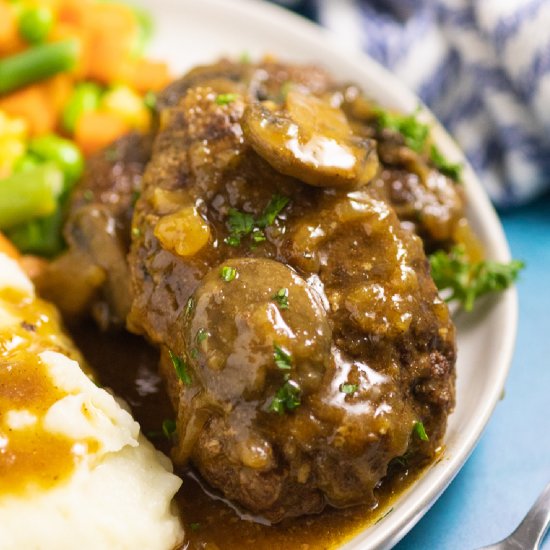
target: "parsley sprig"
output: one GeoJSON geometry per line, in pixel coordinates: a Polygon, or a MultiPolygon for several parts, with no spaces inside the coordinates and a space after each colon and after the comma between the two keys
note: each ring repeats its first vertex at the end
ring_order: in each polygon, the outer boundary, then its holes
{"type": "Polygon", "coordinates": [[[291,411],[297,408],[301,403],[301,390],[298,384],[294,381],[289,379],[285,381],[282,387],[278,389],[269,406],[269,412],[274,412],[280,414],[282,414],[287,411],[291,411]]]}
{"type": "Polygon", "coordinates": [[[485,294],[505,290],[517,280],[519,273],[524,267],[524,262],[514,260],[506,264],[490,261],[470,262],[462,246],[456,246],[449,253],[439,250],[430,256],[430,261],[432,276],[437,287],[441,290],[451,291],[446,301],[457,301],[461,303],[466,311],[471,311],[477,298],[485,294]]]}
{"type": "Polygon", "coordinates": [[[264,229],[273,224],[282,211],[290,201],[288,197],[276,194],[272,197],[260,216],[256,220],[251,213],[242,212],[234,208],[229,209],[227,224],[229,230],[229,234],[224,241],[229,245],[236,247],[240,245],[244,237],[250,236],[255,245],[266,240],[264,229]]]}
{"type": "Polygon", "coordinates": [[[381,129],[388,129],[392,131],[400,133],[404,138],[406,145],[415,151],[420,153],[424,150],[429,134],[429,127],[425,124],[419,121],[416,112],[409,115],[405,115],[389,112],[378,108],[375,112],[378,124],[381,129]]]}
{"type": "MultiPolygon", "coordinates": [[[[375,112],[377,123],[380,129],[387,129],[399,133],[403,136],[406,145],[417,153],[426,153],[429,140],[430,130],[429,126],[418,119],[418,112],[407,115],[393,113],[380,109],[376,109],[375,112]]],[[[461,180],[462,168],[462,164],[450,162],[433,143],[428,150],[430,161],[441,173],[458,182],[461,180]]]]}

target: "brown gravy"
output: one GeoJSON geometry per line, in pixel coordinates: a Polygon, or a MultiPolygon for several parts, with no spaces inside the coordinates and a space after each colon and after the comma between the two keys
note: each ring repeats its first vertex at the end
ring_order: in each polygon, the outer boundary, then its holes
{"type": "MultiPolygon", "coordinates": [[[[222,499],[217,497],[207,487],[208,495],[202,488],[194,471],[178,472],[185,480],[177,498],[186,533],[186,539],[183,547],[187,550],[242,550],[250,548],[256,550],[287,550],[291,548],[302,550],[327,549],[339,546],[363,529],[391,513],[393,500],[418,477],[419,469],[401,469],[378,491],[381,503],[375,510],[360,506],[343,510],[329,509],[317,516],[311,516],[288,520],[274,526],[244,520],[222,499]]],[[[165,419],[172,419],[174,415],[164,388],[163,383],[157,372],[158,352],[149,346],[140,338],[126,333],[112,334],[100,333],[92,323],[73,329],[72,334],[85,357],[97,373],[101,383],[112,389],[129,403],[145,434],[163,451],[168,453],[170,445],[162,433],[162,424],[165,419]]]]}
{"type": "Polygon", "coordinates": [[[59,316],[53,306],[17,290],[1,289],[0,294],[0,308],[11,320],[0,329],[0,496],[25,494],[37,487],[50,488],[70,476],[80,458],[76,444],[94,446],[96,441],[79,441],[63,435],[52,433],[44,428],[43,420],[50,407],[59,400],[66,396],[66,392],[57,387],[38,354],[48,349],[55,349],[79,359],[78,354],[67,339],[60,336],[59,316]],[[26,417],[25,421],[14,424],[13,414],[26,417]]]}

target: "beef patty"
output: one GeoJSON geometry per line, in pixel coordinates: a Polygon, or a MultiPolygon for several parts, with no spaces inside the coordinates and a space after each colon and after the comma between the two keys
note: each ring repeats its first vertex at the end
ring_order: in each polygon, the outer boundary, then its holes
{"type": "Polygon", "coordinates": [[[417,217],[412,227],[429,239],[452,240],[453,224],[462,216],[462,202],[453,184],[393,136],[384,136],[361,110],[358,97],[316,69],[269,64],[259,65],[223,63],[194,71],[172,86],[160,104],[158,128],[133,215],[130,263],[132,304],[127,324],[132,331],[144,334],[162,349],[162,367],[177,414],[177,435],[172,456],[178,466],[191,461],[210,484],[244,507],[273,521],[322,510],[328,504],[339,507],[376,502],[373,490],[387,473],[389,463],[399,456],[416,461],[432,458],[444,435],[447,417],[454,405],[455,349],[453,325],[432,281],[421,239],[401,222],[392,207],[399,170],[419,172],[416,180],[402,183],[411,191],[398,194],[400,204],[430,195],[442,216],[417,217]],[[387,160],[393,139],[395,155],[387,160]]]}

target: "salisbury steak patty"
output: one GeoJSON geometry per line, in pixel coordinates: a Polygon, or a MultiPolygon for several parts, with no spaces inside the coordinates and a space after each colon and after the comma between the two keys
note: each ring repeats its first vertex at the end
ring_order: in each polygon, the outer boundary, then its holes
{"type": "Polygon", "coordinates": [[[180,100],[174,94],[160,113],[159,127],[134,214],[130,263],[134,296],[128,325],[162,347],[162,367],[177,414],[177,438],[172,456],[179,466],[190,460],[209,482],[241,505],[274,521],[321,510],[327,503],[340,508],[363,502],[375,503],[374,489],[386,475],[390,461],[406,454],[409,462],[432,458],[443,437],[447,416],[454,406],[455,355],[454,328],[432,281],[420,238],[405,229],[374,183],[379,174],[376,136],[359,132],[332,93],[303,81],[297,88],[275,97],[270,71],[263,68],[263,86],[269,99],[265,100],[235,77],[194,78],[184,86],[180,100]]]}

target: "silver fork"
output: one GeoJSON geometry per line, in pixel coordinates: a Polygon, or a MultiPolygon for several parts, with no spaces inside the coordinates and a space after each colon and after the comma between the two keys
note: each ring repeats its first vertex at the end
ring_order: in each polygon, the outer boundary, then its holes
{"type": "Polygon", "coordinates": [[[511,535],[499,542],[491,545],[480,548],[477,550],[538,550],[540,544],[550,524],[550,484],[548,484],[529,511],[523,520],[511,535]]]}

